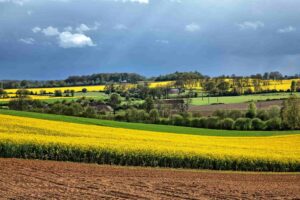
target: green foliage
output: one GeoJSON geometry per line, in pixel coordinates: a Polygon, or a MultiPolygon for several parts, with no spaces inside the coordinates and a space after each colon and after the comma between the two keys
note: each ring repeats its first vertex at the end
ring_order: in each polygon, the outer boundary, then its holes
{"type": "Polygon", "coordinates": [[[181,115],[175,114],[171,116],[171,121],[173,125],[179,126],[184,124],[184,119],[181,115]]]}
{"type": "Polygon", "coordinates": [[[62,114],[73,116],[82,116],[84,110],[82,106],[78,103],[75,102],[68,106],[64,106],[63,111],[62,109],[62,114]]]}
{"type": "Polygon", "coordinates": [[[223,129],[227,130],[231,130],[233,129],[234,121],[234,120],[230,118],[226,118],[221,120],[220,119],[219,126],[222,130],[223,129]]]}
{"type": "Polygon", "coordinates": [[[44,104],[43,102],[36,100],[32,100],[28,98],[18,98],[13,100],[8,103],[8,107],[11,109],[20,110],[28,110],[32,108],[32,107],[37,108],[43,108],[44,104]]]}
{"type": "Polygon", "coordinates": [[[195,79],[201,79],[205,77],[200,73],[196,71],[197,72],[177,72],[165,75],[162,75],[156,78],[155,81],[180,81],[180,80],[184,82],[187,81],[195,79]]]}
{"type": "Polygon", "coordinates": [[[126,121],[131,122],[135,122],[139,120],[138,117],[138,110],[136,108],[132,108],[127,110],[126,111],[125,115],[126,121]]]}
{"type": "Polygon", "coordinates": [[[208,118],[207,118],[205,123],[205,127],[212,129],[218,129],[219,127],[219,118],[217,117],[210,117],[208,118]]]}
{"type": "Polygon", "coordinates": [[[229,112],[227,117],[231,118],[235,120],[239,118],[240,118],[244,117],[244,113],[242,111],[238,110],[233,110],[229,111],[229,112]]]}
{"type": "Polygon", "coordinates": [[[269,119],[269,113],[265,110],[258,110],[257,114],[257,118],[261,119],[261,120],[265,121],[269,119]]]}
{"type": "Polygon", "coordinates": [[[222,119],[226,118],[228,116],[228,112],[225,110],[217,110],[215,111],[214,111],[212,115],[218,117],[222,119]]]}
{"type": "Polygon", "coordinates": [[[276,118],[280,118],[281,116],[280,117],[281,113],[281,110],[279,106],[273,106],[267,111],[268,113],[268,115],[269,119],[276,118]]]}
{"type": "Polygon", "coordinates": [[[205,83],[204,86],[204,90],[208,92],[210,94],[215,94],[217,89],[216,87],[216,83],[213,81],[209,81],[205,83]]]}
{"type": "Polygon", "coordinates": [[[159,122],[160,116],[159,115],[159,111],[156,109],[151,109],[149,113],[149,118],[151,123],[155,123],[159,122]]]}
{"type": "Polygon", "coordinates": [[[293,80],[291,83],[291,90],[292,94],[294,91],[295,93],[297,89],[297,85],[296,81],[293,80]]]}
{"type": "Polygon", "coordinates": [[[234,126],[234,128],[237,130],[251,130],[251,119],[247,118],[239,118],[235,121],[234,126]]]}
{"type": "Polygon", "coordinates": [[[94,108],[93,108],[89,106],[86,108],[85,109],[82,115],[83,117],[94,118],[96,117],[97,113],[94,108]]]}
{"type": "Polygon", "coordinates": [[[54,92],[54,96],[57,97],[62,97],[62,91],[60,90],[55,90],[54,92]]]}
{"type": "Polygon", "coordinates": [[[30,91],[25,89],[20,89],[16,91],[16,97],[19,98],[26,98],[29,94],[30,96],[30,91]]]}
{"type": "Polygon", "coordinates": [[[252,101],[249,105],[248,110],[246,113],[246,117],[248,118],[252,118],[256,117],[257,113],[257,111],[256,104],[253,102],[252,101]]]}
{"type": "Polygon", "coordinates": [[[145,100],[144,104],[143,105],[144,109],[148,112],[150,112],[150,110],[154,108],[154,102],[152,98],[151,97],[147,97],[145,100]]]}
{"type": "Polygon", "coordinates": [[[290,98],[284,101],[283,105],[282,112],[281,111],[282,117],[283,125],[288,128],[293,130],[296,129],[300,129],[300,100],[299,98],[295,96],[291,96],[290,98]]]}
{"type": "Polygon", "coordinates": [[[139,110],[137,114],[138,115],[137,118],[137,122],[147,122],[149,119],[149,114],[143,110],[139,110]]]}
{"type": "Polygon", "coordinates": [[[228,82],[224,81],[223,81],[217,85],[217,88],[221,91],[221,95],[222,93],[223,95],[227,93],[230,87],[230,84],[228,82]]]}
{"type": "Polygon", "coordinates": [[[266,122],[266,129],[269,130],[280,130],[282,126],[282,123],[280,118],[273,118],[267,121],[266,122]]]}
{"type": "Polygon", "coordinates": [[[7,93],[4,89],[0,88],[0,98],[6,98],[7,97],[7,93]]]}
{"type": "Polygon", "coordinates": [[[264,130],[266,125],[265,126],[265,122],[258,118],[254,118],[253,120],[252,118],[252,129],[255,130],[264,130]]]}
{"type": "Polygon", "coordinates": [[[112,94],[111,95],[109,101],[109,103],[114,110],[114,115],[116,111],[116,109],[121,103],[121,98],[118,94],[114,93],[112,94]]]}
{"type": "Polygon", "coordinates": [[[85,88],[83,88],[82,91],[82,93],[87,93],[87,89],[85,88]]]}

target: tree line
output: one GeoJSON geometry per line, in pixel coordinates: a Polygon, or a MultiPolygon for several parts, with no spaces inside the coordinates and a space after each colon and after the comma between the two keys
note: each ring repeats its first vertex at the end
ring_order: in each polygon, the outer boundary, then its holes
{"type": "Polygon", "coordinates": [[[230,130],[300,130],[300,99],[296,96],[292,95],[291,97],[284,101],[282,107],[274,106],[266,110],[258,110],[254,102],[251,102],[247,111],[233,110],[229,111],[223,110],[218,110],[213,113],[212,116],[204,117],[199,113],[192,113],[188,111],[188,102],[184,101],[176,101],[169,104],[162,100],[156,99],[156,100],[149,96],[145,100],[142,104],[134,104],[129,100],[121,101],[123,100],[120,95],[116,93],[112,93],[108,99],[103,101],[83,98],[71,101],[58,101],[53,103],[49,103],[37,100],[33,100],[26,98],[19,98],[9,102],[8,107],[11,109],[47,113],[86,117],[130,122],[147,123],[204,128],[230,130]]]}
{"type": "Polygon", "coordinates": [[[284,75],[279,72],[267,72],[263,74],[258,74],[246,76],[239,76],[235,75],[227,76],[224,75],[215,77],[211,77],[204,75],[197,71],[192,72],[177,72],[164,75],[160,75],[156,77],[152,77],[148,78],[139,74],[135,73],[101,73],[89,75],[79,76],[71,76],[63,80],[47,80],[43,81],[29,80],[4,80],[0,81],[0,88],[4,89],[19,88],[32,88],[47,87],[45,88],[54,87],[76,86],[89,85],[103,85],[111,83],[137,83],[140,81],[176,81],[177,85],[182,85],[183,83],[192,84],[194,80],[200,80],[212,78],[217,79],[231,78],[235,80],[250,78],[261,80],[278,80],[298,78],[300,77],[300,74],[298,74],[291,76],[284,75]]]}

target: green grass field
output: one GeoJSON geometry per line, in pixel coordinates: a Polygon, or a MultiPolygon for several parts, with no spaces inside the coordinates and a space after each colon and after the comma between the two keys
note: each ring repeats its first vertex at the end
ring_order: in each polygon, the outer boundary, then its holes
{"type": "Polygon", "coordinates": [[[12,110],[6,110],[0,109],[0,114],[3,114],[17,116],[34,118],[39,119],[43,119],[56,121],[60,121],[74,123],[94,125],[122,128],[150,131],[159,132],[171,133],[184,134],[198,135],[213,136],[229,136],[227,137],[236,136],[243,136],[247,137],[256,136],[272,136],[281,135],[300,134],[300,131],[238,131],[218,130],[206,129],[186,127],[182,127],[166,125],[158,125],[138,123],[132,123],[104,120],[87,118],[77,117],[58,115],[37,113],[31,112],[16,111],[12,110]]]}
{"type": "MultiPolygon", "coordinates": [[[[201,97],[197,98],[193,98],[191,104],[194,105],[207,105],[219,103],[228,104],[241,103],[253,101],[261,101],[269,99],[277,99],[288,98],[290,95],[290,93],[272,93],[268,94],[255,94],[251,95],[235,96],[216,97],[212,97],[208,98],[209,97],[205,97],[202,99],[201,97]]],[[[300,93],[297,93],[298,97],[300,94],[300,93]]]]}

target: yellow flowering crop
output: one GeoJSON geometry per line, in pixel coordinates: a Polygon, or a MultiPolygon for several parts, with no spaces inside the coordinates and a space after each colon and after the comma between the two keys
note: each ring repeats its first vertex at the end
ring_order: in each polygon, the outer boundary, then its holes
{"type": "MultiPolygon", "coordinates": [[[[46,91],[48,93],[53,93],[56,91],[54,90],[59,90],[63,91],[68,90],[74,90],[76,92],[81,92],[83,88],[86,88],[88,92],[89,91],[103,91],[105,90],[105,86],[104,85],[100,85],[98,86],[77,86],[65,87],[61,87],[43,88],[29,88],[26,90],[30,90],[28,91],[39,94],[41,91],[42,90],[46,91]]],[[[6,89],[5,91],[8,93],[14,94],[16,93],[18,89],[6,89]]]]}
{"type": "Polygon", "coordinates": [[[176,81],[162,81],[158,82],[151,82],[148,84],[149,88],[157,88],[166,87],[170,87],[174,86],[175,82],[176,81]]]}
{"type": "MultiPolygon", "coordinates": [[[[233,169],[233,165],[238,167],[234,169],[249,169],[246,167],[251,165],[250,170],[266,170],[295,171],[299,170],[300,162],[300,135],[290,135],[266,137],[228,137],[206,136],[185,135],[169,133],[162,133],[127,129],[68,123],[12,116],[0,115],[0,149],[8,149],[8,144],[13,145],[14,150],[21,147],[27,150],[19,150],[34,158],[40,158],[36,151],[33,155],[29,147],[23,147],[29,144],[35,148],[46,148],[50,151],[52,144],[56,152],[60,150],[64,154],[71,151],[69,148],[73,148],[80,152],[86,152],[92,149],[96,152],[88,161],[99,162],[100,158],[96,158],[102,151],[111,152],[110,156],[115,155],[113,161],[101,161],[101,163],[106,163],[123,164],[131,159],[130,165],[144,165],[199,168],[228,169],[233,169]],[[219,167],[214,165],[209,165],[204,162],[221,162],[219,167]],[[261,168],[261,165],[266,165],[268,168],[261,168]],[[276,166],[282,166],[282,169],[277,169],[276,166]],[[121,157],[127,158],[120,162],[121,157]],[[294,166],[291,169],[286,167],[294,166]]],[[[21,153],[12,155],[19,157],[25,156],[21,153]]],[[[75,160],[65,156],[62,160],[75,160]]],[[[91,154],[80,153],[79,157],[83,155],[87,156],[91,154]]],[[[42,154],[50,154],[45,149],[42,154]]],[[[6,151],[10,156],[10,152],[6,151]]]]}

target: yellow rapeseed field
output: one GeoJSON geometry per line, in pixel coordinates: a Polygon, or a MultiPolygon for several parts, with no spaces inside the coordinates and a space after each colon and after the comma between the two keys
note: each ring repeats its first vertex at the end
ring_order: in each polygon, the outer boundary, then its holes
{"type": "MultiPolygon", "coordinates": [[[[61,98],[65,99],[71,98],[73,97],[55,97],[49,96],[33,95],[28,95],[27,97],[28,99],[37,100],[42,100],[57,99],[63,99],[61,98]]],[[[9,98],[1,98],[0,101],[5,102],[12,101],[10,100],[16,99],[16,95],[9,95],[9,98]]]]}
{"type": "Polygon", "coordinates": [[[148,84],[149,88],[157,88],[166,87],[170,87],[174,86],[175,82],[176,81],[162,81],[158,82],[151,82],[148,84]]]}
{"type": "MultiPolygon", "coordinates": [[[[62,87],[44,88],[28,88],[27,90],[31,91],[31,92],[39,94],[42,89],[48,93],[54,93],[56,89],[57,90],[61,90],[62,92],[66,90],[74,90],[76,92],[81,92],[83,88],[85,88],[89,91],[104,91],[105,87],[104,85],[101,85],[97,86],[78,86],[66,87],[62,87]]],[[[8,93],[13,94],[15,94],[18,89],[6,89],[5,91],[8,93]]]]}
{"type": "MultiPolygon", "coordinates": [[[[300,79],[291,79],[287,80],[263,80],[259,81],[259,88],[264,91],[269,90],[273,90],[282,91],[280,90],[286,91],[290,89],[292,81],[296,81],[296,82],[300,81],[300,79]]],[[[160,82],[153,82],[149,83],[149,87],[151,88],[164,87],[168,86],[170,87],[174,86],[175,82],[176,81],[162,81],[160,82]]],[[[193,89],[202,90],[203,88],[200,81],[196,81],[190,80],[189,83],[185,83],[185,87],[189,89],[193,89]]],[[[258,81],[254,79],[244,79],[244,81],[243,86],[244,90],[250,89],[255,92],[255,88],[253,82],[254,82],[258,81]]],[[[230,79],[226,78],[228,79],[223,79],[224,81],[229,82],[230,85],[233,86],[233,79],[230,79]]]]}
{"type": "MultiPolygon", "coordinates": [[[[175,157],[187,162],[193,158],[206,158],[211,160],[229,161],[231,160],[240,163],[246,162],[252,164],[257,162],[282,164],[286,165],[293,164],[299,167],[300,163],[300,135],[292,135],[265,137],[228,137],[206,136],[185,135],[169,133],[162,133],[127,129],[96,126],[44,120],[4,115],[0,115],[0,148],[9,142],[16,146],[29,144],[39,146],[61,145],[65,148],[75,148],[84,151],[89,149],[111,151],[121,155],[129,154],[139,158],[141,163],[146,162],[142,159],[147,159],[149,155],[158,157],[171,158],[175,157]]],[[[172,166],[175,165],[172,160],[172,166]]]]}

